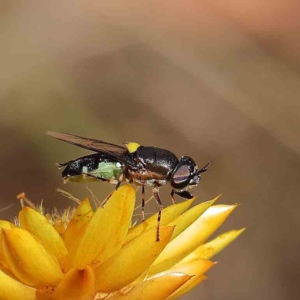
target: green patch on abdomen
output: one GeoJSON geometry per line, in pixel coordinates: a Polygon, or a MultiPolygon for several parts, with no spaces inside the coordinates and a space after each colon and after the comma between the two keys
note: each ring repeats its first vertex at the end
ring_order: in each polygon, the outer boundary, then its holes
{"type": "Polygon", "coordinates": [[[90,171],[84,172],[84,169],[83,172],[89,174],[90,174],[99,178],[109,180],[118,180],[122,173],[122,165],[118,162],[101,162],[98,164],[98,168],[97,168],[92,171],[90,171]]]}

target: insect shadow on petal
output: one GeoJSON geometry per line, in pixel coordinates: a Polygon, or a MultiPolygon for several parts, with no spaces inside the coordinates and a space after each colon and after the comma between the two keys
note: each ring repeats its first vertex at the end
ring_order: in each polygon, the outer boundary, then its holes
{"type": "MultiPolygon", "coordinates": [[[[201,178],[201,174],[205,172],[210,164],[210,162],[200,169],[198,167],[193,159],[187,156],[183,156],[179,160],[174,154],[168,150],[150,146],[143,146],[134,142],[125,142],[123,147],[103,141],[60,132],[47,131],[46,134],[51,136],[59,140],[96,152],[96,153],[78,158],[58,165],[62,170],[62,177],[65,182],[78,182],[101,181],[107,182],[115,185],[115,190],[117,190],[121,183],[125,181],[142,187],[142,214],[143,222],[145,219],[145,187],[148,186],[152,188],[153,195],[158,205],[159,209],[157,221],[157,233],[156,238],[159,242],[159,231],[161,216],[163,205],[159,195],[159,189],[167,184],[171,184],[171,198],[173,203],[175,203],[174,196],[175,194],[185,199],[190,199],[194,196],[187,190],[192,187],[197,186],[201,178]]],[[[109,195],[105,202],[109,199],[109,195]]]]}

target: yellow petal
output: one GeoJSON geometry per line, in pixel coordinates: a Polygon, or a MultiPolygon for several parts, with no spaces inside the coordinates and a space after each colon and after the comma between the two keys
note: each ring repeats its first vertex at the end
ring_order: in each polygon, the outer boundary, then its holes
{"type": "Polygon", "coordinates": [[[73,269],[69,271],[65,277],[56,288],[51,300],[65,300],[69,299],[76,300],[90,300],[94,299],[95,294],[94,277],[94,273],[91,267],[87,266],[83,270],[79,270],[73,269]]]}
{"type": "Polygon", "coordinates": [[[182,262],[176,265],[161,274],[177,272],[184,273],[190,275],[196,276],[201,275],[208,271],[211,267],[215,265],[215,263],[209,260],[204,259],[200,258],[195,258],[188,261],[182,262]]]}
{"type": "Polygon", "coordinates": [[[195,249],[195,250],[182,260],[182,262],[188,261],[194,258],[200,257],[199,258],[209,259],[218,253],[226,247],[240,235],[245,229],[244,228],[242,229],[229,231],[220,235],[211,241],[199,246],[199,247],[195,249]]]}
{"type": "Polygon", "coordinates": [[[74,242],[76,242],[78,237],[92,217],[93,215],[93,211],[88,198],[85,198],[80,204],[77,208],[72,218],[69,223],[65,232],[63,236],[65,244],[68,249],[70,249],[70,248],[74,242]]]}
{"type": "Polygon", "coordinates": [[[2,245],[3,234],[1,229],[7,229],[16,228],[17,226],[5,220],[0,220],[0,264],[6,268],[8,268],[8,266],[4,256],[3,250],[1,245],[2,245]]]}
{"type": "Polygon", "coordinates": [[[14,279],[18,279],[16,278],[15,277],[8,268],[9,267],[7,267],[2,264],[0,264],[0,270],[10,277],[14,279]]]}
{"type": "Polygon", "coordinates": [[[0,228],[4,229],[8,229],[15,228],[18,227],[12,223],[5,220],[0,220],[0,228]]]}
{"type": "Polygon", "coordinates": [[[25,230],[18,228],[14,228],[9,230],[3,230],[3,252],[7,263],[12,273],[22,282],[31,286],[37,287],[49,284],[55,284],[61,280],[63,276],[62,272],[56,258],[49,254],[41,244],[41,243],[34,238],[30,233],[25,230]]]}
{"type": "MultiPolygon", "coordinates": [[[[196,198],[194,198],[177,204],[168,206],[162,210],[161,223],[162,226],[166,226],[188,209],[195,199],[196,198]]],[[[157,218],[158,214],[154,214],[156,215],[153,215],[144,222],[138,225],[131,228],[130,229],[126,238],[125,244],[132,240],[134,238],[140,235],[144,232],[149,229],[157,226],[157,218]]]]}
{"type": "Polygon", "coordinates": [[[193,251],[200,245],[216,230],[217,230],[230,214],[238,205],[216,205],[212,206],[207,210],[192,224],[173,240],[169,243],[158,258],[150,269],[149,273],[154,274],[162,272],[165,270],[170,268],[180,261],[189,254],[193,251]]]}
{"type": "Polygon", "coordinates": [[[1,229],[0,231],[0,267],[1,265],[4,266],[6,268],[8,268],[8,266],[4,255],[2,246],[3,240],[3,234],[1,229]]]}
{"type": "Polygon", "coordinates": [[[71,266],[75,268],[82,269],[86,265],[96,260],[100,262],[104,261],[116,253],[122,246],[126,237],[131,222],[135,201],[135,190],[129,185],[125,185],[114,192],[104,207],[99,207],[86,227],[84,231],[78,238],[71,248],[69,255],[70,261],[66,262],[66,270],[71,266]]]}
{"type": "Polygon", "coordinates": [[[132,282],[142,274],[153,262],[165,247],[172,235],[174,228],[172,227],[160,227],[160,241],[156,242],[156,228],[152,228],[133,240],[112,257],[102,264],[97,267],[95,271],[96,285],[97,291],[108,292],[117,290],[127,285],[132,282]]]}
{"type": "Polygon", "coordinates": [[[166,299],[169,300],[174,300],[180,298],[180,297],[188,292],[198,285],[208,277],[204,275],[198,275],[193,277],[192,278],[178,289],[170,296],[166,299]]]}
{"type": "Polygon", "coordinates": [[[64,222],[61,220],[57,220],[59,221],[55,221],[55,223],[53,225],[54,229],[58,232],[60,236],[63,236],[65,232],[64,222]]]}
{"type": "Polygon", "coordinates": [[[208,271],[211,267],[215,265],[216,264],[211,261],[207,260],[198,258],[196,258],[186,262],[177,264],[173,267],[162,274],[174,272],[180,272],[191,275],[192,277],[190,280],[183,285],[170,296],[171,299],[175,299],[181,295],[185,293],[195,285],[192,285],[196,282],[199,283],[199,278],[205,279],[204,278],[204,273],[208,271]]]}
{"type": "Polygon", "coordinates": [[[53,225],[48,221],[46,217],[39,212],[29,207],[25,206],[19,213],[19,219],[21,227],[25,229],[34,235],[42,244],[46,248],[48,252],[54,254],[59,260],[67,254],[68,252],[62,239],[58,232],[54,229],[53,225]]]}
{"type": "Polygon", "coordinates": [[[212,205],[214,204],[221,195],[220,195],[215,198],[209,201],[204,202],[197,205],[190,209],[180,216],[171,223],[167,225],[173,226],[171,225],[176,225],[172,238],[173,239],[176,237],[195,221],[197,219],[212,205]]]}
{"type": "Polygon", "coordinates": [[[165,299],[191,278],[192,277],[183,273],[172,273],[170,274],[153,278],[135,285],[131,290],[126,293],[118,293],[114,296],[109,298],[111,300],[131,300],[135,299],[142,300],[163,300],[165,299]]]}
{"type": "Polygon", "coordinates": [[[19,299],[26,300],[35,300],[35,289],[29,287],[24,285],[18,281],[13,279],[4,273],[4,272],[0,271],[0,300],[10,300],[15,299],[15,300],[19,299]]]}

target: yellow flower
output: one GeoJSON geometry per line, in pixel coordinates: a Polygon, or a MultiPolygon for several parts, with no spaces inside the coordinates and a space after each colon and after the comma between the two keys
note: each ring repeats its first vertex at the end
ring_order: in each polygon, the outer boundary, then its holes
{"type": "Polygon", "coordinates": [[[209,237],[227,218],[237,205],[213,205],[216,199],[189,208],[194,199],[169,206],[163,210],[160,231],[160,242],[156,241],[156,214],[143,223],[131,227],[135,201],[135,190],[129,185],[125,185],[114,192],[104,208],[100,205],[94,212],[88,199],[82,201],[72,215],[70,209],[60,218],[56,216],[47,217],[39,210],[26,206],[19,212],[18,225],[0,219],[0,300],[88,300],[99,299],[120,300],[133,299],[145,300],[176,299],[190,290],[206,278],[204,274],[214,265],[209,259],[235,239],[243,230],[230,231],[205,244],[209,237]]]}

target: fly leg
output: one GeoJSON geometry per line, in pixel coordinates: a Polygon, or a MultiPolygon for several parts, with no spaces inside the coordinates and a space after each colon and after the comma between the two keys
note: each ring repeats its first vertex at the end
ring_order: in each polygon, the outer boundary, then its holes
{"type": "Polygon", "coordinates": [[[121,184],[123,180],[123,174],[121,174],[121,176],[117,179],[119,180],[109,180],[108,178],[107,182],[113,184],[115,184],[115,188],[114,189],[106,198],[101,204],[102,208],[105,205],[115,191],[117,191],[117,190],[121,184]]]}
{"type": "MultiPolygon", "coordinates": [[[[87,173],[81,172],[80,175],[84,175],[84,176],[93,178],[98,180],[101,181],[112,184],[113,184],[117,185],[115,186],[115,190],[117,190],[121,183],[121,181],[116,180],[106,179],[87,173]]],[[[104,198],[104,200],[101,204],[102,208],[104,206],[111,196],[113,192],[111,192],[105,200],[104,198]]]]}
{"type": "Polygon", "coordinates": [[[156,241],[160,241],[159,229],[160,229],[161,214],[163,207],[163,205],[159,196],[159,189],[156,187],[154,187],[153,190],[153,194],[158,206],[159,206],[159,210],[157,220],[157,228],[156,241]]]}
{"type": "Polygon", "coordinates": [[[113,183],[113,185],[116,181],[115,180],[111,180],[99,177],[95,175],[83,172],[81,172],[79,173],[78,171],[78,175],[85,175],[83,176],[94,178],[94,179],[108,183],[113,183]]]}
{"type": "Polygon", "coordinates": [[[81,174],[82,174],[88,177],[94,178],[101,181],[112,184],[115,184],[115,188],[113,192],[110,193],[104,200],[101,204],[102,207],[104,207],[104,206],[111,196],[114,191],[116,190],[117,190],[121,183],[122,177],[123,179],[122,174],[118,180],[112,179],[107,179],[103,178],[87,173],[82,172],[81,174]]]}
{"type": "Polygon", "coordinates": [[[190,193],[190,192],[183,190],[179,191],[174,191],[175,194],[185,199],[190,199],[194,198],[193,194],[190,193]]]}
{"type": "Polygon", "coordinates": [[[145,220],[145,188],[146,187],[142,186],[142,205],[141,207],[142,219],[143,223],[145,220]]]}
{"type": "Polygon", "coordinates": [[[175,201],[174,196],[175,192],[173,188],[171,191],[170,197],[171,196],[172,203],[175,204],[176,204],[176,199],[175,201]]]}

